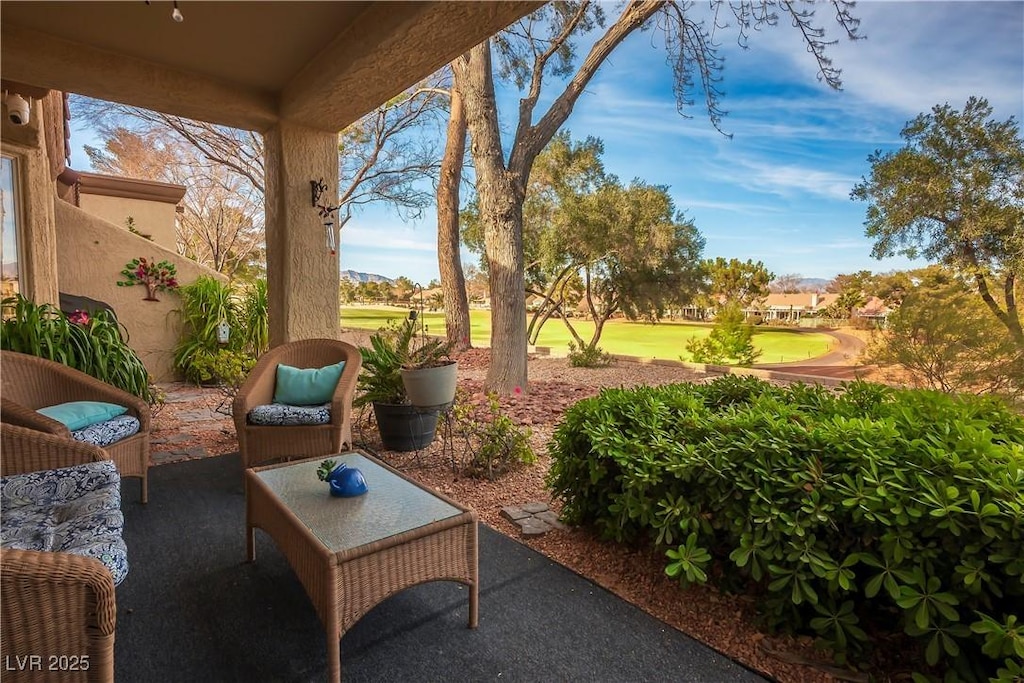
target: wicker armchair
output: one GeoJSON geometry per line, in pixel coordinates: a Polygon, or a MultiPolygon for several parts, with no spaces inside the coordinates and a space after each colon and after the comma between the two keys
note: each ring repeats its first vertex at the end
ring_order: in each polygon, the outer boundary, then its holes
{"type": "MultiPolygon", "coordinates": [[[[60,673],[60,681],[114,681],[114,650],[116,611],[115,590],[112,574],[98,559],[69,553],[17,550],[0,550],[0,589],[4,598],[0,601],[0,659],[12,667],[17,665],[17,657],[33,654],[43,657],[37,671],[27,663],[16,673],[8,669],[13,681],[53,681],[55,674],[48,670],[48,656],[77,656],[79,663],[87,655],[87,671],[60,673]]],[[[109,455],[97,447],[58,436],[6,424],[0,427],[0,474],[7,475],[50,469],[109,459],[109,455]]]]}
{"type": "Polygon", "coordinates": [[[70,432],[65,425],[35,411],[40,408],[71,401],[102,401],[126,406],[129,414],[141,421],[139,433],[103,447],[116,464],[121,477],[141,477],[141,499],[144,504],[148,501],[148,478],[151,420],[149,405],[144,400],[63,364],[30,355],[9,351],[0,351],[0,419],[5,423],[70,438],[70,432]]]}
{"type": "Polygon", "coordinates": [[[335,454],[351,445],[351,417],[353,396],[362,360],[358,348],[345,342],[328,339],[310,339],[283,344],[269,351],[261,357],[236,395],[233,404],[233,415],[241,457],[245,467],[254,467],[277,460],[335,454]],[[299,368],[317,368],[340,362],[346,363],[330,404],[331,420],[327,425],[271,426],[249,424],[247,418],[249,411],[256,406],[272,403],[275,387],[277,366],[281,363],[299,368]]]}

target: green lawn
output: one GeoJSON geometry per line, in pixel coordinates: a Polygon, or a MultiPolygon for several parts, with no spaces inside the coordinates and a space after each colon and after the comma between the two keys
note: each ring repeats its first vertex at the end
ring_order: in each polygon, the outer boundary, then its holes
{"type": "MultiPolygon", "coordinates": [[[[684,346],[690,338],[708,336],[711,325],[663,321],[656,324],[614,320],[607,323],[599,345],[607,352],[641,357],[677,360],[682,356],[689,358],[684,346]]],[[[769,363],[799,361],[825,354],[831,349],[834,339],[826,334],[779,329],[757,329],[754,338],[755,345],[763,352],[758,362],[769,363]]],[[[341,307],[341,327],[376,330],[390,320],[400,321],[409,311],[404,308],[341,307]]],[[[571,338],[562,321],[553,319],[546,322],[537,345],[551,347],[553,355],[565,355],[571,338]]],[[[490,327],[490,311],[474,309],[471,313],[472,341],[477,346],[489,345],[490,327]]],[[[429,333],[441,335],[445,329],[443,312],[425,312],[424,317],[429,333]]],[[[588,341],[594,324],[581,320],[573,320],[574,327],[588,341]]]]}

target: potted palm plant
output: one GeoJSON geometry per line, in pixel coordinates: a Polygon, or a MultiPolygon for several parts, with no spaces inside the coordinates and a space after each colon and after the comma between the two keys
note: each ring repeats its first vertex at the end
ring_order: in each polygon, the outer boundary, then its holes
{"type": "Polygon", "coordinates": [[[397,326],[392,325],[370,336],[370,347],[361,348],[362,368],[357,385],[360,391],[353,403],[357,406],[372,405],[383,445],[389,450],[402,451],[418,450],[430,444],[434,438],[440,405],[420,406],[411,404],[402,376],[402,368],[436,362],[448,352],[439,345],[416,344],[416,322],[410,319],[397,326]]]}

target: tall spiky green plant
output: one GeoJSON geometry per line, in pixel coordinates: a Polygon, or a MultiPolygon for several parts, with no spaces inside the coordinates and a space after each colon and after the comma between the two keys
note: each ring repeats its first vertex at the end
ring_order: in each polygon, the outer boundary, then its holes
{"type": "Polygon", "coordinates": [[[224,366],[223,357],[226,353],[244,366],[249,365],[269,348],[268,292],[266,280],[257,280],[249,284],[244,290],[208,276],[204,276],[178,290],[181,297],[182,336],[176,348],[174,358],[175,366],[191,381],[199,383],[211,380],[223,381],[230,378],[218,377],[213,368],[224,366]],[[220,344],[218,340],[218,326],[223,320],[231,329],[227,344],[220,344]]]}
{"type": "Polygon", "coordinates": [[[115,317],[106,311],[98,311],[75,322],[51,304],[36,304],[19,295],[3,299],[2,304],[5,316],[0,329],[0,348],[32,355],[61,363],[142,398],[152,403],[154,396],[146,368],[136,353],[124,340],[120,326],[115,317]]]}
{"type": "Polygon", "coordinates": [[[400,324],[390,323],[370,336],[371,347],[361,347],[362,371],[358,380],[359,393],[353,404],[359,407],[373,402],[400,404],[408,401],[401,373],[402,368],[431,367],[440,364],[450,353],[450,345],[442,340],[423,337],[417,343],[416,334],[424,329],[414,319],[407,319],[400,324]]]}
{"type": "Polygon", "coordinates": [[[243,345],[254,357],[258,357],[269,349],[269,337],[268,298],[267,281],[263,279],[256,279],[246,290],[241,304],[242,325],[244,334],[243,345]]]}
{"type": "MultiPolygon", "coordinates": [[[[211,379],[202,368],[208,367],[222,347],[218,341],[217,328],[222,321],[227,322],[233,330],[237,329],[237,312],[239,304],[229,285],[209,276],[202,276],[190,284],[179,288],[181,303],[179,310],[182,323],[182,336],[175,350],[174,363],[187,379],[197,383],[211,379]]],[[[242,335],[230,335],[226,349],[237,350],[237,341],[242,335]]]]}

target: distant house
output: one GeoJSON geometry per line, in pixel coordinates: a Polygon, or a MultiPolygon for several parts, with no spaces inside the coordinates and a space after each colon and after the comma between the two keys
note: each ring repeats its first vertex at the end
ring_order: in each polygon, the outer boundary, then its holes
{"type": "Polygon", "coordinates": [[[872,296],[867,301],[863,307],[858,308],[853,311],[854,316],[861,318],[875,321],[881,323],[885,321],[893,309],[886,304],[882,299],[872,296]]]}
{"type": "Polygon", "coordinates": [[[744,312],[748,315],[761,315],[766,321],[788,321],[797,322],[804,316],[818,316],[839,297],[835,293],[800,292],[788,294],[774,293],[748,307],[744,312]]]}
{"type": "Polygon", "coordinates": [[[187,189],[182,185],[67,170],[63,173],[72,180],[73,197],[68,200],[87,212],[127,230],[129,218],[138,234],[173,252],[177,252],[176,215],[182,211],[181,203],[187,189]]]}

